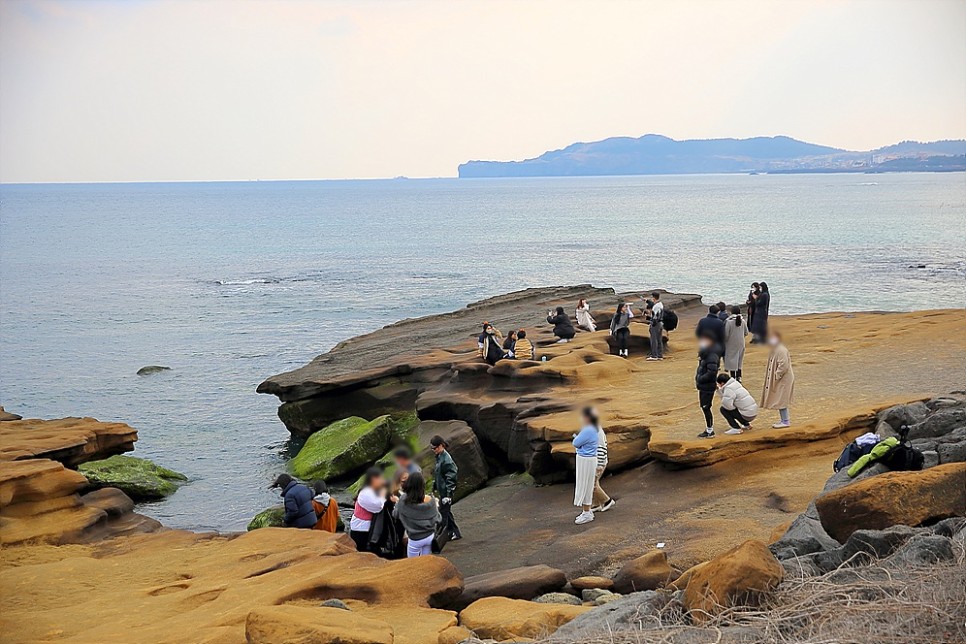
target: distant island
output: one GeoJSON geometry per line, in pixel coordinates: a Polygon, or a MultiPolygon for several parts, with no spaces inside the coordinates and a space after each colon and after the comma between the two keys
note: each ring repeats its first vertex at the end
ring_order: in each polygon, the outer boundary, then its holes
{"type": "Polygon", "coordinates": [[[870,151],[853,151],[809,143],[784,136],[741,139],[728,138],[678,141],[662,135],[648,134],[638,138],[616,137],[588,143],[575,143],[559,150],[549,151],[535,158],[518,161],[470,161],[459,166],[459,178],[639,175],[715,173],[861,173],[922,171],[935,172],[966,171],[966,140],[947,140],[932,142],[907,141],[870,151]]]}

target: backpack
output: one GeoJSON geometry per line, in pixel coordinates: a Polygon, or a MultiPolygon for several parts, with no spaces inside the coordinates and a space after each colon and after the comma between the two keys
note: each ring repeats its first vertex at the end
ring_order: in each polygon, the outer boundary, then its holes
{"type": "Polygon", "coordinates": [[[678,325],[678,316],[671,310],[665,308],[662,319],[663,321],[664,330],[668,331],[672,331],[676,329],[678,325]]]}
{"type": "Polygon", "coordinates": [[[897,471],[918,471],[923,469],[924,462],[924,458],[923,454],[908,443],[908,433],[910,429],[908,425],[901,425],[899,432],[899,444],[892,448],[881,460],[891,469],[897,471]]]}
{"type": "Polygon", "coordinates": [[[849,467],[860,458],[870,452],[875,445],[871,444],[864,446],[860,446],[854,441],[846,446],[839,457],[833,464],[833,471],[836,472],[849,467]]]}

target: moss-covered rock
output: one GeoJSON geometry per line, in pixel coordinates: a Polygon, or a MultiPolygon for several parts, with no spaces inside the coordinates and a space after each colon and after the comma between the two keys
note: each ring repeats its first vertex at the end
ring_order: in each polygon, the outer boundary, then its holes
{"type": "Polygon", "coordinates": [[[111,487],[120,489],[136,502],[162,499],[174,493],[188,479],[185,475],[159,466],[148,460],[130,456],[116,455],[103,460],[87,462],[78,466],[78,471],[88,479],[91,488],[97,489],[111,487]]]}
{"type": "Polygon", "coordinates": [[[250,531],[261,528],[270,527],[284,527],[284,509],[281,505],[267,509],[260,512],[253,517],[247,526],[247,530],[250,531]]]}
{"type": "Polygon", "coordinates": [[[395,415],[383,415],[369,422],[359,417],[352,417],[338,421],[311,435],[297,455],[291,462],[291,471],[297,476],[305,480],[318,479],[327,480],[355,472],[371,464],[385,455],[390,446],[408,441],[416,424],[415,413],[395,415]]]}

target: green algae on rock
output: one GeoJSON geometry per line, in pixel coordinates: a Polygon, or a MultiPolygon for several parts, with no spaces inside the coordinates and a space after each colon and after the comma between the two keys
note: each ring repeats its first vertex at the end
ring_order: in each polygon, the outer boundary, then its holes
{"type": "Polygon", "coordinates": [[[78,471],[87,478],[91,488],[97,489],[111,487],[120,489],[136,502],[162,499],[174,493],[188,479],[185,475],[159,466],[148,460],[130,456],[116,455],[103,460],[87,462],[78,466],[78,471]]]}
{"type": "Polygon", "coordinates": [[[250,531],[261,528],[270,527],[285,527],[284,520],[284,508],[281,506],[275,506],[262,511],[255,515],[251,520],[247,526],[247,530],[250,531]]]}

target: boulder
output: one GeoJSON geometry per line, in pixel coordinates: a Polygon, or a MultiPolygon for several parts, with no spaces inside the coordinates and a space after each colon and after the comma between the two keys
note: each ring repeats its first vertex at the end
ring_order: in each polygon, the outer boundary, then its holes
{"type": "Polygon", "coordinates": [[[821,496],[815,502],[823,528],[834,538],[843,543],[855,531],[861,529],[883,529],[897,524],[916,526],[928,521],[966,515],[966,463],[954,463],[916,472],[889,472],[873,478],[864,480],[821,496]]]}
{"type": "Polygon", "coordinates": [[[283,605],[257,608],[249,613],[245,625],[245,636],[247,644],[314,644],[320,642],[336,642],[340,644],[394,644],[393,629],[389,624],[335,608],[283,605]]]}
{"type": "Polygon", "coordinates": [[[551,593],[547,593],[534,598],[533,601],[539,603],[569,604],[570,605],[582,605],[581,599],[569,593],[563,592],[553,592],[551,593]]]}
{"type": "Polygon", "coordinates": [[[966,403],[961,403],[957,407],[941,407],[919,423],[911,426],[908,435],[909,440],[940,437],[948,434],[956,429],[966,426],[966,403]]]}
{"type": "Polygon", "coordinates": [[[607,591],[602,591],[605,593],[597,597],[592,603],[596,606],[601,606],[620,599],[624,595],[607,591]]]}
{"type": "Polygon", "coordinates": [[[368,421],[359,417],[351,417],[338,421],[311,435],[290,465],[293,473],[304,480],[319,479],[326,480],[355,472],[373,463],[385,454],[390,445],[394,434],[389,414],[368,421]]]}
{"type": "Polygon", "coordinates": [[[841,547],[814,553],[802,558],[801,565],[815,575],[829,572],[846,563],[853,565],[867,565],[872,560],[886,557],[917,533],[917,529],[902,525],[898,525],[882,530],[856,530],[841,547]]]}
{"type": "Polygon", "coordinates": [[[281,506],[275,506],[262,511],[258,513],[252,518],[247,526],[248,531],[269,527],[285,527],[284,518],[284,508],[281,506]]]}
{"type": "Polygon", "coordinates": [[[938,460],[940,464],[958,463],[966,461],[966,440],[954,443],[941,443],[937,446],[938,460]]]}
{"type": "Polygon", "coordinates": [[[118,488],[136,502],[159,500],[176,492],[179,486],[187,481],[187,476],[157,465],[146,459],[121,455],[116,455],[103,460],[86,462],[80,465],[77,470],[86,477],[92,489],[98,489],[109,487],[118,488]]]}
{"type": "Polygon", "coordinates": [[[113,455],[133,450],[138,431],[126,424],[101,422],[89,417],[82,418],[71,417],[53,420],[27,419],[0,423],[0,461],[42,458],[54,460],[72,468],[87,461],[105,459],[113,455]]]}
{"type": "Polygon", "coordinates": [[[675,576],[667,560],[666,553],[662,550],[654,550],[626,563],[615,576],[613,588],[619,593],[628,593],[637,591],[654,590],[661,588],[668,584],[675,576]]]}
{"type": "Polygon", "coordinates": [[[142,376],[151,375],[171,370],[171,368],[166,366],[151,365],[140,368],[137,372],[137,375],[142,376]]]}
{"type": "Polygon", "coordinates": [[[665,609],[672,600],[673,594],[666,591],[644,591],[621,596],[617,594],[601,605],[576,617],[558,629],[551,641],[580,641],[612,632],[624,630],[640,631],[643,621],[665,609]]]}
{"type": "Polygon", "coordinates": [[[612,591],[598,588],[589,588],[581,591],[581,599],[586,602],[594,602],[599,598],[606,595],[616,595],[612,591]]]}
{"type": "Polygon", "coordinates": [[[782,581],[784,572],[782,567],[763,542],[750,540],[712,559],[704,566],[692,573],[683,594],[683,604],[691,613],[692,619],[698,622],[703,621],[723,608],[736,605],[756,603],[761,594],[772,590],[782,581]]]}
{"type": "Polygon", "coordinates": [[[559,591],[567,584],[566,575],[560,570],[544,565],[533,565],[524,567],[495,571],[471,577],[465,579],[463,592],[453,606],[457,609],[463,608],[484,597],[496,596],[517,599],[529,599],[547,593],[559,591]]]}
{"type": "Polygon", "coordinates": [[[614,583],[612,579],[606,577],[596,576],[583,576],[571,580],[570,583],[573,589],[580,591],[591,589],[597,589],[610,590],[614,588],[614,583]]]}
{"type": "Polygon", "coordinates": [[[466,422],[460,421],[421,421],[416,430],[417,442],[421,448],[417,453],[417,459],[424,472],[431,478],[436,459],[429,447],[429,440],[435,435],[441,435],[449,445],[448,450],[459,470],[455,497],[457,501],[483,486],[489,478],[489,469],[484,452],[476,435],[466,422]]]}
{"type": "Polygon", "coordinates": [[[501,641],[514,638],[543,638],[555,632],[559,627],[591,609],[590,607],[551,603],[543,603],[500,597],[487,597],[476,601],[461,611],[459,617],[462,626],[474,632],[482,639],[491,638],[501,641]]]}
{"type": "Polygon", "coordinates": [[[883,562],[883,566],[895,570],[906,570],[911,567],[930,566],[941,562],[952,561],[955,557],[952,540],[946,537],[935,534],[917,534],[908,540],[883,562]]]}

